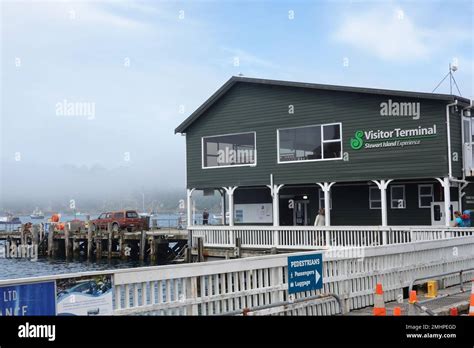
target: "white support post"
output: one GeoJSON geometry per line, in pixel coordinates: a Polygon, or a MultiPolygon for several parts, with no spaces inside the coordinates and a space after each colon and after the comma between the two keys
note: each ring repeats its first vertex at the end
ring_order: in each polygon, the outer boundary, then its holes
{"type": "Polygon", "coordinates": [[[239,186],[236,186],[232,187],[223,187],[224,191],[225,190],[229,197],[229,226],[234,226],[234,192],[238,187],[239,186]]]}
{"type": "Polygon", "coordinates": [[[193,224],[192,206],[193,208],[192,193],[193,193],[195,189],[193,188],[191,189],[187,189],[187,225],[188,227],[193,225],[194,223],[193,224]]]}
{"type": "Polygon", "coordinates": [[[324,208],[325,216],[325,226],[328,227],[331,225],[330,222],[330,215],[331,211],[330,206],[330,191],[331,187],[336,183],[334,182],[325,182],[323,183],[317,183],[321,188],[323,190],[324,194],[325,210],[324,208]]]}
{"type": "Polygon", "coordinates": [[[442,186],[444,190],[444,208],[445,222],[445,226],[448,227],[450,226],[450,218],[451,214],[450,207],[451,202],[450,191],[450,182],[449,177],[445,177],[443,178],[436,178],[440,183],[442,186]]]}
{"type": "Polygon", "coordinates": [[[279,193],[280,189],[285,185],[283,184],[279,184],[281,185],[274,184],[276,185],[267,185],[270,189],[271,194],[272,198],[272,203],[273,213],[272,211],[273,219],[273,226],[279,226],[279,193]]]}
{"type": "MultiPolygon", "coordinates": [[[[375,180],[371,180],[379,187],[381,194],[381,215],[382,221],[381,225],[384,227],[388,226],[387,225],[387,207],[386,190],[389,184],[394,179],[390,179],[388,180],[383,179],[379,181],[375,180]]],[[[384,233],[383,236],[383,244],[386,244],[386,233],[384,233]]]]}
{"type": "MultiPolygon", "coordinates": [[[[278,184],[272,185],[274,184],[266,186],[270,188],[270,190],[272,198],[272,208],[273,226],[279,226],[280,217],[279,214],[279,193],[280,189],[284,186],[283,184],[277,185],[278,184]]],[[[276,247],[278,246],[279,232],[276,228],[273,232],[273,246],[276,247]]]]}

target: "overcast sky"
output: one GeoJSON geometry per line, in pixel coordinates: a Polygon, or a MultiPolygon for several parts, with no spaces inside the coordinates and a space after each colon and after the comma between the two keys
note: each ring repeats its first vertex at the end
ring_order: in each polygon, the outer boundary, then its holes
{"type": "MultiPolygon", "coordinates": [[[[185,187],[185,138],[174,134],[175,127],[233,75],[322,83],[430,92],[447,72],[449,62],[457,60],[459,68],[455,75],[463,96],[474,99],[474,24],[474,1],[363,2],[355,1],[194,1],[190,2],[128,1],[6,1],[1,4],[1,165],[2,200],[27,199],[31,196],[47,199],[60,192],[66,195],[107,195],[125,187],[143,190],[185,187]],[[90,109],[77,109],[81,105],[90,109]]],[[[448,92],[448,83],[438,92],[448,92]]]]}

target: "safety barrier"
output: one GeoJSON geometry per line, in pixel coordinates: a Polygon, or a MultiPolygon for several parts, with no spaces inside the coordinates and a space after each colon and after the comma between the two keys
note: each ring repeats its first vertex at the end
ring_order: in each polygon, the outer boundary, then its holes
{"type": "MultiPolygon", "coordinates": [[[[67,278],[111,274],[114,292],[113,314],[118,315],[132,314],[153,315],[219,315],[250,308],[282,303],[289,300],[287,272],[288,256],[303,255],[314,253],[313,251],[196,263],[136,268],[53,276],[1,281],[0,286],[15,285],[67,278]]],[[[454,272],[474,267],[474,236],[464,237],[367,247],[323,250],[323,289],[297,293],[294,300],[326,294],[337,294],[345,306],[345,312],[373,305],[376,283],[384,283],[384,301],[393,301],[416,279],[439,273],[454,272]]],[[[271,314],[300,315],[333,315],[340,312],[339,304],[333,299],[325,299],[313,304],[288,311],[275,312],[271,314]]],[[[457,280],[453,278],[447,280],[446,286],[454,284],[457,280]]]]}

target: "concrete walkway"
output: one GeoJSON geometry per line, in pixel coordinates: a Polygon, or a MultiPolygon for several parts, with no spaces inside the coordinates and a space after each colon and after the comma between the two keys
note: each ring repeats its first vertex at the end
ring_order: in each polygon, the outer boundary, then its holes
{"type": "MultiPolygon", "coordinates": [[[[469,304],[471,291],[471,281],[464,283],[464,292],[461,292],[460,286],[458,285],[443,289],[438,290],[438,297],[433,299],[426,298],[424,295],[419,292],[417,297],[420,305],[424,306],[428,308],[438,315],[449,315],[450,309],[454,307],[457,308],[459,313],[467,312],[469,308],[469,304]]],[[[402,315],[408,315],[408,299],[404,299],[402,304],[396,301],[392,301],[385,304],[387,309],[387,316],[393,315],[393,307],[400,307],[402,311],[402,315]]],[[[373,307],[367,307],[365,308],[351,311],[348,315],[373,315],[373,307]]],[[[418,310],[419,315],[428,315],[427,313],[420,310],[418,310]]]]}

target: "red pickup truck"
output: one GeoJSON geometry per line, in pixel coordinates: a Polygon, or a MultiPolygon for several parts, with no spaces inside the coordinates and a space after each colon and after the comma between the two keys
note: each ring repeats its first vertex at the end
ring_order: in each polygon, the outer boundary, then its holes
{"type": "Polygon", "coordinates": [[[136,211],[132,210],[126,210],[122,211],[108,212],[100,214],[98,218],[91,221],[91,227],[93,231],[103,229],[107,229],[109,223],[110,223],[113,231],[117,232],[125,229],[129,231],[129,232],[134,231],[146,229],[146,219],[141,217],[136,211]]]}

